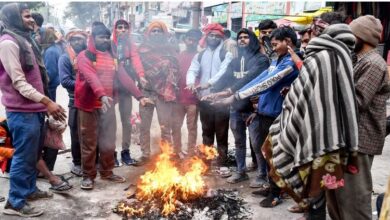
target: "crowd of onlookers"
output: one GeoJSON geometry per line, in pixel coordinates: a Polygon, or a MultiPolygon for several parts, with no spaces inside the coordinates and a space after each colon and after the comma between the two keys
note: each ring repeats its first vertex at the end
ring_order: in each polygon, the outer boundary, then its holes
{"type": "Polygon", "coordinates": [[[143,43],[136,45],[131,38],[131,24],[123,19],[117,20],[111,30],[98,20],[92,24],[90,33],[74,27],[64,34],[52,27],[43,26],[44,20],[40,14],[31,12],[25,3],[11,3],[2,7],[0,14],[0,86],[2,94],[2,103],[5,107],[8,129],[14,151],[10,165],[10,190],[4,210],[4,214],[28,217],[38,216],[44,213],[26,202],[54,196],[50,191],[42,191],[36,187],[36,178],[47,178],[54,192],[68,191],[72,188],[67,179],[52,174],[59,148],[44,145],[50,121],[44,122],[47,115],[58,122],[69,126],[71,135],[72,173],[81,178],[81,189],[93,190],[98,172],[101,180],[122,184],[127,179],[114,173],[112,168],[123,165],[142,166],[151,160],[151,125],[155,109],[161,132],[161,141],[171,144],[178,160],[194,154],[197,143],[198,116],[201,122],[202,144],[210,146],[215,144],[219,154],[214,165],[219,167],[228,166],[228,134],[229,126],[234,137],[236,170],[232,172],[222,172],[221,177],[231,184],[249,180],[248,171],[253,168],[257,173],[250,183],[254,196],[264,196],[260,203],[261,207],[272,208],[281,203],[285,194],[291,196],[297,204],[288,211],[305,213],[300,219],[326,219],[326,209],[332,219],[371,219],[371,199],[372,187],[371,168],[374,156],[381,154],[386,134],[386,102],[390,94],[386,62],[376,51],[383,29],[380,21],[371,15],[362,16],[345,25],[342,14],[330,11],[314,19],[310,26],[298,32],[289,26],[278,27],[272,20],[259,21],[258,34],[243,27],[234,40],[230,36],[230,32],[217,23],[208,24],[202,30],[190,29],[183,38],[185,49],[180,51],[178,44],[170,40],[168,28],[163,21],[152,21],[145,30],[143,43]],[[131,120],[133,97],[139,102],[141,158],[135,158],[130,154],[132,126],[131,120]],[[56,89],[61,84],[67,91],[70,98],[67,111],[56,103],[56,89]],[[119,107],[122,135],[120,155],[116,150],[116,103],[119,107]],[[185,118],[188,131],[187,147],[183,148],[181,130],[185,118]],[[248,167],[246,161],[247,147],[251,152],[252,165],[248,167]]]}

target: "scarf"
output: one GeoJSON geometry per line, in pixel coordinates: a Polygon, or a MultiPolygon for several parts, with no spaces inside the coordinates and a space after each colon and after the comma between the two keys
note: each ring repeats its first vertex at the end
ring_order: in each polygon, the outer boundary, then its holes
{"type": "Polygon", "coordinates": [[[20,49],[20,56],[24,55],[23,56],[24,62],[23,70],[29,71],[34,68],[33,56],[35,59],[39,67],[43,84],[44,86],[45,95],[48,95],[48,90],[47,90],[49,78],[48,77],[41,54],[41,50],[36,42],[32,37],[30,32],[24,28],[22,19],[21,14],[21,9],[27,9],[26,5],[17,3],[11,3],[2,7],[0,14],[0,35],[8,34],[15,39],[20,49]],[[30,43],[34,54],[34,57],[29,50],[30,45],[30,43]]]}
{"type": "Polygon", "coordinates": [[[353,70],[350,52],[354,46],[355,38],[347,24],[337,24],[330,26],[324,30],[323,34],[316,38],[312,39],[307,47],[307,52],[301,72],[292,85],[290,91],[285,98],[283,110],[270,129],[273,156],[272,162],[280,176],[296,193],[303,193],[303,181],[299,175],[297,167],[304,165],[325,154],[338,150],[344,150],[348,152],[356,152],[358,148],[358,134],[356,102],[353,78],[353,70]]]}
{"type": "Polygon", "coordinates": [[[145,90],[151,90],[155,92],[166,101],[175,101],[177,97],[176,96],[176,91],[178,90],[179,76],[179,64],[177,60],[177,54],[175,48],[168,44],[166,45],[161,45],[157,46],[146,42],[140,46],[139,51],[140,56],[145,72],[145,76],[149,82],[145,90]]]}

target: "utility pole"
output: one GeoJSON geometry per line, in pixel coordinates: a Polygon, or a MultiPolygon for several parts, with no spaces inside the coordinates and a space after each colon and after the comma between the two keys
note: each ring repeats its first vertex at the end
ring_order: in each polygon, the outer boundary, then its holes
{"type": "Polygon", "coordinates": [[[199,29],[200,25],[199,21],[200,21],[201,4],[201,2],[193,2],[192,5],[192,28],[197,29],[199,29]]]}
{"type": "Polygon", "coordinates": [[[227,17],[227,29],[230,30],[231,30],[232,26],[231,17],[231,11],[232,5],[231,1],[228,2],[227,17]]]}
{"type": "Polygon", "coordinates": [[[246,11],[245,7],[246,7],[245,1],[243,1],[242,4],[242,21],[241,28],[246,28],[246,11]]]}

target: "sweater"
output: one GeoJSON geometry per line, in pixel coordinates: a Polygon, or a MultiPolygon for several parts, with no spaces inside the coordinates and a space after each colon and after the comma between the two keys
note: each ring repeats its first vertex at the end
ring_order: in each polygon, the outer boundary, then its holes
{"type": "Polygon", "coordinates": [[[19,51],[19,47],[16,42],[16,40],[9,35],[5,34],[0,37],[0,87],[2,94],[2,103],[5,107],[7,112],[46,112],[46,106],[40,102],[44,95],[44,89],[40,71],[33,52],[29,47],[30,53],[33,57],[33,67],[30,71],[23,70],[24,62],[23,56],[20,56],[19,51]]]}
{"type": "Polygon", "coordinates": [[[196,54],[196,51],[194,52],[183,51],[179,56],[178,59],[180,71],[179,89],[178,100],[179,103],[184,105],[188,105],[197,104],[198,100],[197,98],[190,90],[186,89],[186,84],[187,72],[191,64],[193,58],[196,54]]]}

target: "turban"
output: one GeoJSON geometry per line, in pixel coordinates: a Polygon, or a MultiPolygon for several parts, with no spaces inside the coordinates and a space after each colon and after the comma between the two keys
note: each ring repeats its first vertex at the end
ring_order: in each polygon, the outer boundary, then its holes
{"type": "Polygon", "coordinates": [[[161,21],[155,21],[151,22],[148,26],[145,34],[147,35],[145,36],[149,36],[152,29],[153,30],[155,28],[160,28],[166,36],[167,33],[168,35],[168,29],[165,23],[161,21]]]}
{"type": "Polygon", "coordinates": [[[223,26],[217,23],[214,23],[210,24],[205,27],[204,27],[202,31],[203,31],[204,35],[200,41],[199,43],[201,47],[205,47],[206,45],[206,40],[207,36],[210,32],[214,32],[219,35],[219,36],[224,37],[224,35],[223,26]]]}

